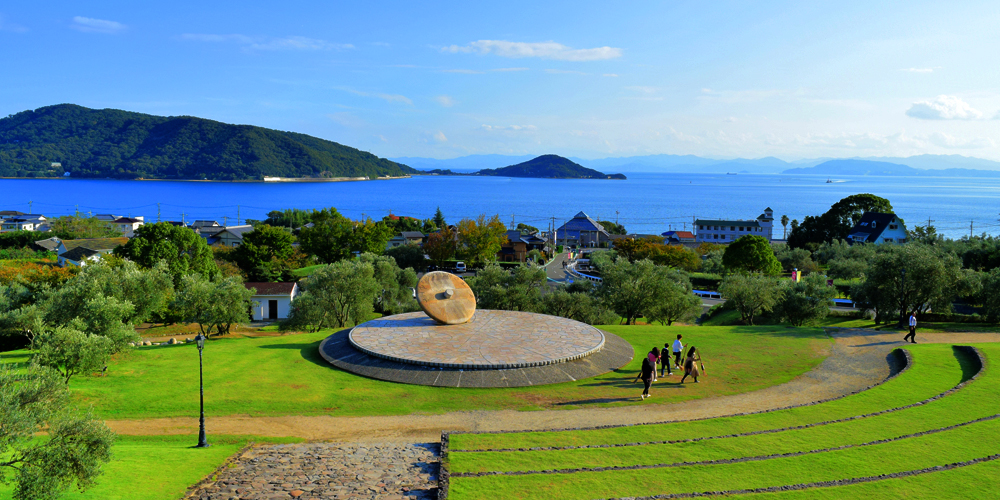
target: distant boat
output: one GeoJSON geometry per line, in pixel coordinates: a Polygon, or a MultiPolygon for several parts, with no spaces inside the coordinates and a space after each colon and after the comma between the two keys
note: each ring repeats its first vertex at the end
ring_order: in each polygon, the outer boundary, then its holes
{"type": "Polygon", "coordinates": [[[829,177],[828,180],[827,179],[826,183],[833,183],[833,182],[829,177]]]}
{"type": "Polygon", "coordinates": [[[727,172],[727,175],[737,175],[737,173],[731,173],[727,172]]]}

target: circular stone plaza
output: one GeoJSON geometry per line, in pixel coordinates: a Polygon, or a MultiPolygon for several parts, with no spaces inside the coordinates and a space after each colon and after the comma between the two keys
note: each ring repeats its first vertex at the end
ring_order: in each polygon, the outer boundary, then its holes
{"type": "Polygon", "coordinates": [[[376,379],[423,385],[461,387],[516,387],[557,383],[583,379],[618,369],[633,359],[634,348],[619,337],[586,324],[565,318],[525,312],[489,310],[476,310],[469,321],[458,324],[442,324],[422,312],[406,313],[373,320],[330,336],[320,345],[320,353],[328,362],[339,368],[376,379]]]}

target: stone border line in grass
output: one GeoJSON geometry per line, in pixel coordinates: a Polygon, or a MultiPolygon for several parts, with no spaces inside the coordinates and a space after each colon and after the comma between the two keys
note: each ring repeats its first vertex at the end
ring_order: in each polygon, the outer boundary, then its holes
{"type": "MultiPolygon", "coordinates": [[[[905,348],[897,348],[892,351],[902,365],[900,369],[879,383],[839,396],[802,404],[764,410],[712,417],[693,419],[630,424],[618,424],[601,426],[551,429],[545,432],[575,431],[582,430],[598,430],[602,429],[701,421],[714,419],[767,413],[802,407],[813,406],[837,400],[872,389],[894,379],[910,369],[913,364],[912,354],[905,348]]],[[[451,475],[448,457],[451,452],[450,445],[450,436],[453,432],[444,431],[441,440],[441,465],[439,477],[439,500],[447,500],[449,492],[451,475]]],[[[968,354],[971,349],[973,359],[978,361],[979,369],[967,382],[976,379],[984,367],[982,355],[976,348],[967,346],[953,346],[957,349],[968,354]]],[[[506,434],[535,432],[539,430],[528,430],[526,431],[486,431],[454,432],[455,434],[506,434]]],[[[491,451],[489,450],[467,450],[471,451],[491,451]]],[[[962,386],[963,382],[951,390],[962,386]]],[[[457,453],[465,450],[453,450],[457,453]]]]}
{"type": "Polygon", "coordinates": [[[387,360],[372,356],[358,350],[349,342],[348,335],[351,329],[344,329],[333,334],[322,341],[318,349],[321,356],[333,366],[366,377],[394,382],[443,387],[463,387],[490,388],[534,386],[576,381],[592,377],[616,370],[628,364],[634,358],[634,347],[622,338],[602,330],[605,339],[604,346],[601,350],[583,358],[550,365],[509,369],[464,369],[424,366],[387,360]]]}
{"type": "Polygon", "coordinates": [[[879,475],[837,480],[750,489],[683,493],[640,497],[615,497],[606,500],[660,500],[680,498],[687,498],[764,493],[772,493],[820,488],[844,486],[908,477],[930,473],[956,469],[1000,459],[1000,453],[965,461],[913,470],[879,475]]]}
{"type": "MultiPolygon", "coordinates": [[[[974,356],[970,355],[970,359],[978,360],[979,368],[972,377],[943,392],[921,401],[906,405],[840,419],[817,422],[802,425],[725,435],[700,437],[687,439],[611,444],[549,447],[511,448],[464,450],[451,450],[452,453],[509,452],[540,451],[552,451],[599,448],[610,448],[695,442],[709,440],[734,438],[776,433],[809,428],[864,419],[895,412],[923,405],[940,399],[955,393],[965,387],[967,383],[973,381],[980,373],[983,367],[981,354],[976,351],[974,356]]],[[[953,346],[960,351],[969,346],[953,346]]],[[[695,419],[680,422],[689,422],[705,419],[695,419]]],[[[636,424],[640,425],[657,425],[655,424],[636,424]]]]}
{"type": "Polygon", "coordinates": [[[1000,413],[941,428],[927,430],[910,434],[867,442],[813,450],[737,458],[641,465],[539,470],[519,471],[494,471],[450,474],[454,478],[468,478],[492,476],[514,476],[542,474],[566,474],[582,472],[601,472],[635,470],[656,469],[689,466],[716,465],[761,461],[780,458],[788,458],[877,445],[944,432],[967,426],[1000,418],[1000,413]]]}

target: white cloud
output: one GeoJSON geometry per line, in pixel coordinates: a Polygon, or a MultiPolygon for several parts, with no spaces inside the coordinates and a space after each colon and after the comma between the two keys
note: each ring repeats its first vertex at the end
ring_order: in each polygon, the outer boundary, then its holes
{"type": "Polygon", "coordinates": [[[378,135],[377,137],[383,142],[387,143],[389,141],[382,135],[378,135]]]}
{"type": "Polygon", "coordinates": [[[114,21],[97,19],[79,16],[75,16],[72,20],[71,27],[81,32],[92,33],[115,34],[125,30],[126,26],[120,23],[114,21]]]}
{"type": "Polygon", "coordinates": [[[435,140],[436,140],[440,142],[447,142],[448,140],[444,133],[441,131],[437,131],[433,136],[435,140]]]}
{"type": "Polygon", "coordinates": [[[485,72],[476,70],[464,69],[448,69],[446,70],[441,71],[445,73],[466,74],[482,74],[485,72]]]}
{"type": "Polygon", "coordinates": [[[335,43],[319,39],[297,36],[290,36],[281,38],[265,37],[254,37],[238,34],[189,34],[181,34],[180,38],[184,40],[217,43],[235,43],[243,46],[248,49],[261,50],[304,50],[308,51],[331,50],[346,50],[355,48],[352,44],[345,44],[335,43]]]}
{"type": "Polygon", "coordinates": [[[529,69],[530,68],[522,67],[512,67],[508,68],[500,68],[492,69],[489,71],[498,72],[511,72],[528,71],[529,69]]]}
{"type": "Polygon", "coordinates": [[[629,89],[627,90],[632,90],[644,94],[653,94],[659,91],[659,87],[647,86],[630,86],[625,88],[629,89]]]}
{"type": "Polygon", "coordinates": [[[0,15],[0,31],[6,31],[8,32],[21,33],[29,31],[26,27],[16,24],[8,22],[3,15],[0,15]]]}
{"type": "Polygon", "coordinates": [[[575,49],[552,41],[535,43],[521,42],[514,42],[503,40],[477,40],[465,46],[452,45],[442,48],[444,52],[461,53],[494,54],[501,57],[516,58],[536,57],[540,58],[570,61],[588,61],[614,59],[622,56],[622,49],[607,46],[587,49],[575,49]]]}
{"type": "Polygon", "coordinates": [[[723,121],[729,123],[734,123],[738,121],[736,117],[728,117],[723,120],[723,121]]]}
{"type": "Polygon", "coordinates": [[[619,75],[611,73],[606,73],[601,76],[606,77],[613,77],[617,78],[619,75]]]}
{"type": "Polygon", "coordinates": [[[927,137],[928,141],[940,147],[952,149],[977,149],[991,147],[995,146],[994,140],[983,137],[975,137],[966,139],[962,139],[940,132],[936,132],[927,137]]]}
{"type": "Polygon", "coordinates": [[[533,132],[537,130],[537,127],[533,125],[520,125],[500,126],[483,124],[480,128],[485,131],[490,132],[533,132]]]}
{"type": "Polygon", "coordinates": [[[402,95],[397,94],[373,93],[356,90],[348,87],[336,87],[336,89],[345,91],[359,96],[368,97],[373,97],[382,99],[388,102],[400,102],[408,105],[412,105],[412,100],[402,95]]]}
{"type": "Polygon", "coordinates": [[[441,95],[434,98],[441,106],[446,107],[452,107],[455,103],[454,99],[449,96],[445,95],[441,95]]]}
{"type": "Polygon", "coordinates": [[[910,68],[904,68],[900,70],[902,71],[916,73],[932,73],[935,69],[939,69],[941,67],[922,68],[918,68],[912,67],[910,68]]]}
{"type": "Polygon", "coordinates": [[[906,115],[914,118],[931,120],[948,119],[956,119],[967,120],[978,119],[983,116],[982,112],[974,109],[957,96],[939,95],[932,101],[921,101],[913,103],[910,108],[906,111],[906,115]]]}
{"type": "Polygon", "coordinates": [[[550,69],[545,69],[545,72],[551,74],[564,74],[585,75],[589,75],[590,73],[583,72],[579,71],[570,70],[550,69]]]}
{"type": "Polygon", "coordinates": [[[348,112],[338,112],[336,113],[327,114],[327,117],[339,124],[346,127],[355,128],[360,128],[366,126],[367,123],[353,114],[348,112]]]}

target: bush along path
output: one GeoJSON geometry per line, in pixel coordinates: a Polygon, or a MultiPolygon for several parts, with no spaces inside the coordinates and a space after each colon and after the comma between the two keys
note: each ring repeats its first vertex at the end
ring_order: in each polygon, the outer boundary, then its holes
{"type": "MultiPolygon", "coordinates": [[[[1000,357],[1000,345],[983,345],[981,350],[940,345],[914,346],[914,367],[892,381],[864,393],[806,407],[759,414],[702,421],[561,432],[484,435],[453,435],[444,439],[446,470],[442,472],[442,490],[452,499],[499,497],[534,498],[679,498],[803,490],[803,494],[791,498],[815,498],[818,490],[961,469],[963,477],[979,477],[997,471],[991,462],[1000,456],[1000,405],[995,396],[1000,388],[1000,375],[989,371],[987,359],[1000,357]],[[953,388],[926,399],[925,376],[961,382],[953,388]],[[843,416],[844,411],[868,409],[880,400],[884,403],[879,411],[843,416]],[[511,448],[519,441],[534,444],[534,448],[511,448]],[[642,442],[649,434],[662,437],[660,442],[642,442]],[[611,447],[599,446],[617,439],[622,444],[611,447]],[[941,373],[941,367],[951,364],[951,375],[941,373]],[[810,424],[790,426],[785,424],[811,420],[810,424]],[[572,441],[592,447],[564,446],[572,441]],[[483,448],[512,450],[482,452],[483,448]],[[663,435],[676,439],[662,441],[663,435]],[[488,443],[497,438],[501,444],[488,443]]],[[[908,489],[904,480],[894,489],[874,486],[866,491],[881,491],[885,498],[897,498],[908,489]]],[[[993,488],[995,479],[953,490],[956,497],[967,498],[979,487],[993,488]]],[[[831,490],[831,498],[844,498],[831,490]]]]}

